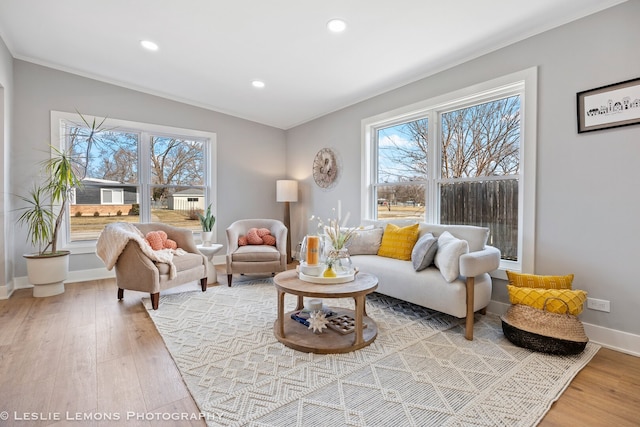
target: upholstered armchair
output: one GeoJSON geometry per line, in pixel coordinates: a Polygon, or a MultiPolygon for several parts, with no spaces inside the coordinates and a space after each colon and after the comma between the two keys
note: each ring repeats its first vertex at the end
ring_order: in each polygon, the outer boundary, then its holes
{"type": "Polygon", "coordinates": [[[287,229],[281,221],[272,219],[247,219],[234,222],[226,229],[227,239],[226,267],[228,283],[231,287],[233,274],[251,274],[270,273],[274,274],[286,270],[287,262],[287,229]],[[266,228],[270,230],[270,234],[276,238],[276,246],[264,245],[251,245],[239,246],[238,242],[239,236],[245,236],[250,228],[266,228]]]}
{"type": "Polygon", "coordinates": [[[194,241],[192,231],[160,223],[133,224],[123,223],[108,224],[99,238],[97,248],[97,254],[105,263],[108,269],[115,268],[119,300],[123,299],[125,289],[150,293],[153,310],[158,309],[160,291],[190,282],[195,281],[199,282],[202,292],[206,291],[207,283],[207,258],[198,251],[194,241]],[[171,256],[169,250],[159,251],[153,251],[148,247],[142,247],[140,237],[132,226],[138,229],[142,237],[151,231],[165,231],[169,239],[174,240],[179,248],[187,253],[171,256]],[[170,257],[170,263],[162,262],[164,257],[170,257]]]}

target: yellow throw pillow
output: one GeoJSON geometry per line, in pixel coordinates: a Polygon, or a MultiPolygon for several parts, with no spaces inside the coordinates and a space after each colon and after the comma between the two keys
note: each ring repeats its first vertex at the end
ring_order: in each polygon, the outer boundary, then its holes
{"type": "Polygon", "coordinates": [[[523,274],[510,271],[506,271],[510,285],[518,287],[538,288],[547,289],[572,289],[572,283],[574,276],[573,274],[562,276],[548,276],[528,274],[523,274]]]}
{"type": "Polygon", "coordinates": [[[410,261],[413,248],[418,238],[419,232],[419,225],[418,223],[408,226],[402,228],[390,223],[386,225],[386,226],[377,255],[397,259],[410,261]]]}
{"type": "MultiPolygon", "coordinates": [[[[580,290],[558,289],[546,289],[519,287],[507,285],[511,304],[521,304],[530,306],[539,309],[543,309],[545,301],[549,298],[558,298],[567,303],[569,310],[568,312],[573,315],[579,315],[583,310],[584,303],[587,298],[587,292],[580,290]]],[[[567,306],[556,299],[549,299],[546,306],[546,310],[550,312],[562,314],[567,313],[567,306]]]]}

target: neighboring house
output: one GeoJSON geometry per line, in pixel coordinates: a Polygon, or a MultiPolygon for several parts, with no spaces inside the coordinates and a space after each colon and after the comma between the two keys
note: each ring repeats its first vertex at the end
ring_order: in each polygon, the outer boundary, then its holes
{"type": "Polygon", "coordinates": [[[176,192],[168,198],[168,209],[173,210],[187,211],[196,210],[204,210],[205,206],[204,193],[202,189],[188,189],[176,192]]]}
{"type": "Polygon", "coordinates": [[[138,202],[138,197],[136,187],[116,187],[122,183],[115,181],[92,178],[85,178],[83,181],[83,187],[76,189],[72,201],[72,205],[130,205],[138,202]]]}

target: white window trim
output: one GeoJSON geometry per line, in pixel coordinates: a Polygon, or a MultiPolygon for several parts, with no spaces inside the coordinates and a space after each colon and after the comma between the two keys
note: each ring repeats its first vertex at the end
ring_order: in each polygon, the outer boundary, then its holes
{"type": "MultiPolygon", "coordinates": [[[[100,199],[101,205],[116,205],[123,204],[124,197],[124,193],[123,189],[119,188],[100,188],[100,199]],[[104,201],[104,192],[107,192],[106,191],[110,192],[112,195],[115,193],[119,193],[120,195],[120,203],[110,202],[108,202],[108,203],[104,201]]],[[[112,198],[113,201],[113,196],[112,198]]]]}
{"type": "MultiPolygon", "coordinates": [[[[151,133],[164,136],[175,136],[201,139],[209,141],[204,148],[205,163],[204,161],[205,182],[209,183],[209,190],[206,196],[206,203],[212,205],[212,213],[216,216],[217,196],[217,181],[213,179],[217,174],[217,137],[216,133],[147,123],[108,118],[105,123],[111,128],[127,130],[135,129],[138,133],[151,133]]],[[[74,122],[79,122],[78,113],[72,113],[56,111],[51,111],[51,142],[58,141],[57,146],[63,148],[65,142],[64,137],[64,123],[69,121],[74,122]]],[[[64,249],[72,252],[72,254],[94,253],[96,249],[96,240],[77,242],[70,242],[70,232],[69,221],[63,221],[59,245],[64,249]]],[[[95,119],[98,123],[105,118],[83,115],[89,123],[95,119]]],[[[141,223],[150,221],[149,212],[145,217],[141,217],[141,223]]],[[[215,227],[213,240],[217,239],[215,227]]],[[[146,171],[139,171],[140,175],[146,171]]]]}
{"type": "MultiPolygon", "coordinates": [[[[493,277],[506,279],[505,270],[533,272],[535,260],[536,165],[537,139],[537,66],[471,86],[446,94],[367,118],[361,121],[361,172],[361,218],[368,219],[375,218],[372,187],[377,169],[377,157],[372,142],[377,128],[428,116],[430,141],[435,141],[435,133],[439,127],[438,122],[438,115],[449,107],[455,105],[457,109],[466,102],[476,103],[483,98],[494,98],[502,93],[513,89],[514,85],[524,83],[521,106],[521,115],[524,119],[521,123],[521,133],[523,141],[520,147],[520,154],[518,240],[518,261],[501,261],[500,268],[492,273],[493,277]],[[429,116],[425,111],[431,111],[429,116]]],[[[435,218],[427,214],[426,222],[434,222],[435,218]]],[[[439,169],[431,167],[432,174],[439,169]]]]}

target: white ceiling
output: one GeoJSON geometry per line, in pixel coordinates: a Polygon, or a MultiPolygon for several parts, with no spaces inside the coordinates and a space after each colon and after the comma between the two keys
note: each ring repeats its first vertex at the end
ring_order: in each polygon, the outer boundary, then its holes
{"type": "Polygon", "coordinates": [[[514,42],[620,3],[626,0],[184,0],[0,0],[0,35],[14,57],[281,128],[286,129],[429,75],[514,42]],[[341,34],[328,33],[326,22],[335,17],[344,19],[349,27],[341,34]],[[141,39],[153,40],[161,48],[156,52],[145,51],[139,44],[141,39]],[[255,89],[250,84],[256,78],[267,83],[264,89],[255,89]]]}

